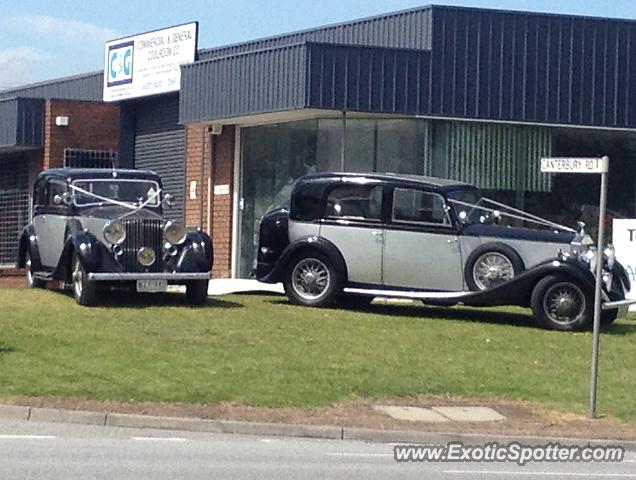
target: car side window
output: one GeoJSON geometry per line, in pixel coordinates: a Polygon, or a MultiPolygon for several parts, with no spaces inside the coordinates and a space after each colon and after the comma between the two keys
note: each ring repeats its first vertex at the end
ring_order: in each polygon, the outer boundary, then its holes
{"type": "Polygon", "coordinates": [[[395,188],[393,197],[392,220],[396,222],[402,222],[422,224],[445,225],[451,225],[451,223],[445,201],[442,195],[435,193],[415,189],[399,188],[395,188]]]}
{"type": "Polygon", "coordinates": [[[375,185],[346,184],[337,187],[330,191],[327,198],[327,203],[324,217],[331,218],[351,220],[362,220],[381,221],[382,211],[382,185],[375,185]]]}

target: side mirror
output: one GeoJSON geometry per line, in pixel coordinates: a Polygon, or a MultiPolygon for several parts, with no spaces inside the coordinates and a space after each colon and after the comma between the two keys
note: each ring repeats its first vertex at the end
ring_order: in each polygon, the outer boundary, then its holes
{"type": "Polygon", "coordinates": [[[174,205],[175,200],[173,195],[172,195],[168,193],[163,196],[163,202],[168,208],[172,208],[174,205]]]}

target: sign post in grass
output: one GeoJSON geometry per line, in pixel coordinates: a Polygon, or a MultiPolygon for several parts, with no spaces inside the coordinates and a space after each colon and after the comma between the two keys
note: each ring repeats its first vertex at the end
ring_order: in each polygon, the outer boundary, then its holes
{"type": "Polygon", "coordinates": [[[596,418],[597,405],[598,375],[600,344],[601,291],[602,287],[602,272],[605,226],[605,221],[607,198],[607,180],[609,165],[609,158],[605,156],[600,158],[541,158],[541,171],[548,173],[586,173],[601,174],[601,180],[598,236],[597,245],[597,252],[594,306],[593,336],[590,393],[589,410],[589,418],[596,418]]]}

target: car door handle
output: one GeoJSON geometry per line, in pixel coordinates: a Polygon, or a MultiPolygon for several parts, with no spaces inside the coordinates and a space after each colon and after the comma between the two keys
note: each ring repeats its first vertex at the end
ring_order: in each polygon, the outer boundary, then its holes
{"type": "Polygon", "coordinates": [[[370,233],[374,236],[382,236],[383,234],[383,232],[381,231],[375,230],[370,233]]]}
{"type": "Polygon", "coordinates": [[[456,243],[458,242],[458,238],[454,238],[452,239],[447,239],[447,243],[450,244],[456,243]]]}

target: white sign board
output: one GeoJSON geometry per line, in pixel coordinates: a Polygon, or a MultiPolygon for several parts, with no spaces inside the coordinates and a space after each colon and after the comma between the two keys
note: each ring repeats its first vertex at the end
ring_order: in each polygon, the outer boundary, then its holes
{"type": "MultiPolygon", "coordinates": [[[[632,290],[626,295],[626,299],[636,299],[636,219],[613,219],[613,244],[615,248],[617,260],[621,263],[626,270],[632,284],[632,290]]],[[[631,305],[630,310],[636,309],[636,305],[631,305]]]]}
{"type": "Polygon", "coordinates": [[[103,101],[110,102],[180,90],[180,65],[194,62],[197,49],[197,38],[198,22],[191,23],[106,42],[105,47],[105,55],[103,101]]]}
{"type": "Polygon", "coordinates": [[[600,158],[541,158],[541,172],[550,173],[603,173],[608,171],[609,162],[607,157],[600,158]]]}
{"type": "Polygon", "coordinates": [[[223,184],[221,185],[215,185],[214,188],[214,195],[227,195],[230,193],[229,184],[223,184]]]}

